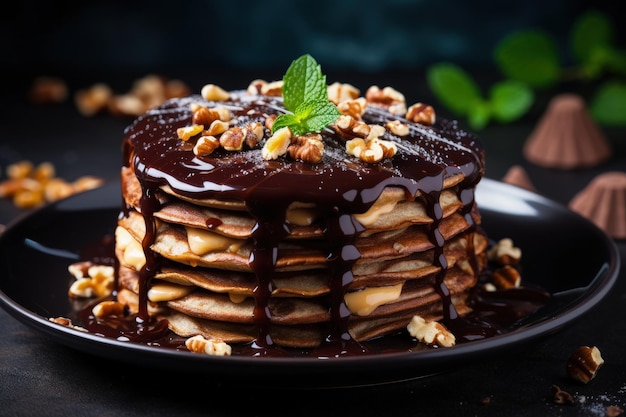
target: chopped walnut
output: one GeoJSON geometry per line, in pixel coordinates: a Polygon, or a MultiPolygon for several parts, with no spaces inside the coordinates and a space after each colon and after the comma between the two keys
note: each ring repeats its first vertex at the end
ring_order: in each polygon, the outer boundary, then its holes
{"type": "Polygon", "coordinates": [[[217,121],[226,122],[230,121],[232,117],[230,111],[226,108],[221,106],[217,106],[212,108],[208,108],[197,103],[193,103],[190,107],[193,114],[192,119],[192,124],[200,124],[206,127],[212,124],[217,121]]]}
{"type": "Polygon", "coordinates": [[[287,152],[291,158],[313,163],[317,163],[321,161],[324,150],[324,145],[320,134],[310,134],[308,135],[298,136],[294,137],[291,143],[288,147],[287,152]]]}
{"type": "Polygon", "coordinates": [[[391,87],[385,87],[381,89],[377,86],[372,86],[368,88],[365,96],[369,104],[375,105],[386,109],[392,114],[404,116],[407,112],[406,105],[406,100],[403,94],[391,87]]]}
{"type": "Polygon", "coordinates": [[[107,104],[108,104],[108,108],[111,114],[121,116],[127,116],[136,117],[141,115],[147,111],[150,107],[150,105],[145,103],[140,97],[132,94],[122,94],[111,97],[107,104]]]}
{"type": "Polygon", "coordinates": [[[406,114],[406,119],[418,123],[426,125],[434,125],[436,121],[436,117],[435,112],[432,106],[421,103],[417,103],[409,107],[406,114]]]}
{"type": "Polygon", "coordinates": [[[106,109],[110,100],[113,96],[113,92],[109,86],[103,83],[97,83],[86,89],[82,89],[76,92],[74,98],[78,111],[84,116],[92,116],[106,109]]]}
{"type": "Polygon", "coordinates": [[[114,285],[114,270],[112,266],[101,265],[97,265],[87,262],[81,262],[69,265],[68,270],[76,279],[69,288],[68,295],[71,297],[81,297],[85,298],[106,296],[112,293],[114,285]]]}
{"type": "Polygon", "coordinates": [[[203,106],[199,106],[193,110],[192,120],[192,124],[207,126],[210,126],[213,121],[219,120],[219,113],[212,109],[203,106]]]}
{"type": "Polygon", "coordinates": [[[179,138],[180,139],[184,141],[188,140],[192,137],[202,132],[204,128],[204,126],[203,125],[193,124],[193,125],[181,127],[177,129],[177,134],[179,138]]]}
{"type": "Polygon", "coordinates": [[[395,143],[390,141],[380,139],[377,137],[363,139],[359,138],[351,139],[346,142],[346,152],[350,155],[356,156],[356,157],[365,162],[372,163],[379,162],[384,159],[393,157],[397,151],[395,143]]]}
{"type": "Polygon", "coordinates": [[[335,82],[327,87],[327,93],[329,101],[333,102],[334,104],[338,105],[343,102],[353,100],[358,98],[360,94],[359,90],[351,84],[335,82]]]}
{"type": "Polygon", "coordinates": [[[126,305],[120,302],[116,301],[102,301],[93,307],[92,312],[95,318],[104,318],[113,316],[120,317],[124,316],[126,311],[126,305]]]}
{"type": "Polygon", "coordinates": [[[347,139],[358,138],[366,138],[370,135],[371,127],[367,124],[351,116],[347,115],[340,115],[334,123],[333,127],[336,132],[342,136],[347,139]]]}
{"type": "Polygon", "coordinates": [[[291,130],[287,127],[283,127],[275,132],[271,137],[267,139],[262,149],[262,155],[265,160],[272,160],[276,159],[280,156],[285,155],[290,144],[291,144],[292,134],[291,130]]]}
{"type": "Polygon", "coordinates": [[[219,148],[220,144],[219,140],[216,137],[208,135],[204,135],[199,138],[194,147],[193,151],[196,156],[207,156],[211,154],[215,149],[219,148]]]}
{"type": "Polygon", "coordinates": [[[620,416],[624,413],[624,409],[623,409],[618,406],[614,405],[610,405],[606,407],[606,417],[616,417],[620,416]]]}
{"type": "Polygon", "coordinates": [[[386,128],[392,133],[397,136],[404,137],[402,136],[407,136],[409,133],[409,127],[407,124],[403,123],[398,120],[394,120],[386,123],[386,128]]]}
{"type": "Polygon", "coordinates": [[[262,87],[267,84],[267,81],[262,79],[256,79],[251,82],[250,83],[246,91],[249,95],[260,95],[261,93],[262,87]]]}
{"type": "Polygon", "coordinates": [[[225,131],[219,138],[219,142],[221,147],[228,151],[238,151],[242,149],[244,143],[245,133],[243,129],[239,127],[234,127],[225,131]]]}
{"type": "Polygon", "coordinates": [[[561,390],[561,388],[555,385],[552,385],[551,390],[553,397],[553,402],[560,405],[573,404],[574,400],[572,396],[569,392],[561,390]]]}
{"type": "Polygon", "coordinates": [[[37,104],[53,104],[60,103],[66,100],[68,96],[68,87],[64,80],[56,77],[46,76],[42,76],[35,79],[29,91],[30,99],[37,104]]]}
{"type": "Polygon", "coordinates": [[[80,326],[74,325],[71,320],[71,319],[63,317],[57,317],[53,318],[49,318],[49,321],[69,328],[84,332],[87,332],[88,330],[80,326]]]}
{"type": "Polygon", "coordinates": [[[205,129],[202,134],[205,136],[216,136],[220,135],[225,132],[229,129],[229,124],[226,122],[219,120],[214,120],[209,126],[207,129],[205,125],[205,129]]]}
{"type": "Polygon", "coordinates": [[[337,105],[339,112],[343,115],[349,116],[360,121],[367,108],[367,102],[365,98],[361,97],[355,99],[345,100],[341,102],[337,105]]]}
{"type": "Polygon", "coordinates": [[[89,175],[85,175],[80,177],[71,183],[72,187],[74,193],[90,190],[99,187],[104,183],[103,179],[98,177],[89,175]]]}
{"type": "Polygon", "coordinates": [[[514,267],[510,265],[505,265],[492,272],[491,279],[496,288],[500,289],[504,289],[519,288],[521,284],[521,276],[518,270],[514,267]]]}
{"type": "Polygon", "coordinates": [[[278,116],[277,114],[270,114],[265,120],[264,124],[267,129],[271,131],[273,126],[274,122],[278,116]]]}
{"type": "Polygon", "coordinates": [[[253,122],[244,127],[244,140],[247,147],[251,149],[255,148],[262,139],[264,135],[264,130],[262,124],[258,122],[253,122]]]}
{"type": "Polygon", "coordinates": [[[30,161],[24,160],[9,165],[6,169],[7,179],[0,181],[0,198],[11,198],[16,206],[22,208],[33,208],[48,202],[52,202],[76,193],[97,187],[103,184],[103,180],[97,177],[88,176],[82,177],[72,183],[55,176],[55,168],[50,162],[43,162],[36,166],[30,161]]]}
{"type": "Polygon", "coordinates": [[[226,101],[231,97],[229,92],[214,84],[207,84],[202,87],[201,92],[201,96],[205,99],[209,101],[226,101]]]}
{"type": "Polygon", "coordinates": [[[207,339],[200,335],[196,335],[185,340],[185,344],[188,350],[195,353],[201,353],[216,356],[230,356],[232,352],[231,346],[221,340],[211,339],[207,339]]]}
{"type": "Polygon", "coordinates": [[[501,264],[501,265],[516,264],[521,260],[522,253],[520,248],[514,246],[512,239],[508,238],[503,238],[495,245],[489,250],[487,254],[490,261],[495,261],[501,264]]]}
{"type": "Polygon", "coordinates": [[[250,149],[255,148],[263,137],[264,133],[263,127],[259,122],[254,122],[242,127],[233,127],[223,132],[219,138],[219,143],[221,147],[228,151],[238,151],[242,149],[244,144],[250,149]]]}
{"type": "Polygon", "coordinates": [[[263,84],[260,91],[262,95],[269,96],[274,96],[278,97],[282,96],[283,80],[278,80],[280,81],[275,81],[268,83],[263,84]]]}
{"type": "Polygon", "coordinates": [[[413,316],[410,322],[407,326],[407,329],[412,336],[419,340],[419,341],[428,345],[435,345],[443,347],[450,347],[456,344],[455,336],[442,324],[436,321],[427,321],[423,318],[419,316],[413,316]]]}
{"type": "Polygon", "coordinates": [[[589,383],[596,375],[599,368],[605,363],[600,351],[597,347],[581,346],[573,352],[568,359],[566,369],[569,376],[574,379],[585,384],[589,383]]]}

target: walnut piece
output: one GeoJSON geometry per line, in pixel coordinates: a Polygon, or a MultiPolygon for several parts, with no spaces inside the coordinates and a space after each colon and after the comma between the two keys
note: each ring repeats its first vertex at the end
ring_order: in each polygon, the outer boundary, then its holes
{"type": "Polygon", "coordinates": [[[277,97],[282,96],[283,81],[281,80],[277,80],[279,81],[272,81],[272,82],[261,85],[260,93],[263,95],[270,96],[275,96],[277,97]]]}
{"type": "Polygon", "coordinates": [[[202,353],[214,356],[230,356],[232,352],[231,346],[221,340],[211,339],[207,339],[200,335],[196,335],[185,340],[185,344],[188,350],[195,353],[202,353]]]}
{"type": "Polygon", "coordinates": [[[406,136],[409,134],[409,127],[407,124],[403,123],[398,120],[394,120],[386,123],[386,128],[393,134],[401,137],[406,136]]]}
{"type": "Polygon", "coordinates": [[[490,249],[487,254],[489,260],[497,262],[503,265],[512,265],[516,264],[520,261],[522,256],[522,252],[520,248],[514,246],[512,239],[508,238],[503,238],[497,242],[497,244],[490,249]]]}
{"type": "Polygon", "coordinates": [[[372,163],[379,162],[384,159],[393,157],[397,150],[395,143],[377,138],[367,139],[355,138],[346,142],[346,152],[349,154],[357,157],[364,162],[372,163]]]}
{"type": "Polygon", "coordinates": [[[610,405],[606,407],[606,417],[617,417],[623,414],[625,410],[618,406],[614,405],[610,405]]]}
{"type": "Polygon", "coordinates": [[[552,385],[551,390],[553,397],[553,402],[560,405],[573,404],[574,400],[571,394],[565,391],[561,390],[561,388],[555,385],[552,385]]]}
{"type": "Polygon", "coordinates": [[[177,129],[177,135],[181,140],[186,141],[187,141],[192,137],[202,132],[205,126],[196,124],[191,124],[193,125],[181,127],[177,129]]]}
{"type": "Polygon", "coordinates": [[[72,323],[71,319],[63,317],[55,317],[53,318],[49,318],[49,321],[63,326],[77,330],[84,332],[88,332],[88,330],[80,326],[76,325],[72,323]]]}
{"type": "Polygon", "coordinates": [[[435,112],[432,106],[421,103],[417,103],[409,107],[405,116],[406,119],[418,123],[430,126],[435,124],[436,120],[435,112]]]}
{"type": "Polygon", "coordinates": [[[229,92],[214,84],[207,84],[202,87],[201,92],[201,96],[205,99],[209,101],[226,101],[231,97],[229,92]]]}
{"type": "Polygon", "coordinates": [[[92,116],[106,109],[107,109],[109,101],[113,96],[113,92],[109,86],[103,83],[97,83],[87,88],[79,90],[75,93],[74,98],[75,104],[79,112],[84,116],[92,116]]]}
{"type": "Polygon", "coordinates": [[[352,116],[348,115],[340,115],[334,123],[333,127],[336,132],[342,136],[347,139],[357,138],[366,138],[370,135],[371,129],[370,125],[367,124],[352,116]]]}
{"type": "Polygon", "coordinates": [[[102,301],[93,307],[92,312],[95,318],[102,318],[114,316],[119,317],[124,316],[126,311],[126,305],[120,302],[116,301],[102,301]]]}
{"type": "Polygon", "coordinates": [[[266,160],[272,160],[276,159],[280,156],[285,155],[289,146],[291,143],[292,134],[291,130],[287,127],[283,127],[275,132],[265,143],[262,149],[262,157],[266,160]]]}
{"type": "Polygon", "coordinates": [[[514,267],[510,265],[505,265],[495,270],[492,274],[491,277],[493,283],[497,289],[504,289],[519,288],[521,284],[521,276],[518,270],[514,267]]]}
{"type": "Polygon", "coordinates": [[[230,151],[238,151],[244,148],[243,147],[245,137],[245,133],[243,129],[239,127],[234,127],[225,131],[219,138],[219,143],[225,150],[230,151]]]}
{"type": "Polygon", "coordinates": [[[291,143],[288,147],[287,150],[288,155],[293,159],[301,160],[305,162],[316,163],[320,162],[323,156],[324,149],[324,145],[320,134],[308,134],[294,137],[291,143]]]}
{"type": "Polygon", "coordinates": [[[381,89],[377,86],[370,86],[366,92],[366,98],[368,103],[387,109],[392,114],[404,116],[407,112],[406,105],[406,100],[403,94],[393,88],[388,86],[381,89]]]}
{"type": "Polygon", "coordinates": [[[114,268],[111,266],[94,264],[90,262],[77,262],[68,266],[68,270],[76,279],[69,288],[68,293],[69,297],[79,297],[83,298],[98,297],[103,297],[111,294],[114,288],[114,268]]]}
{"type": "Polygon", "coordinates": [[[35,79],[30,89],[29,94],[31,101],[37,104],[51,104],[60,103],[66,100],[68,96],[68,87],[64,80],[56,77],[46,76],[42,76],[35,79]]]}
{"type": "Polygon", "coordinates": [[[423,318],[419,316],[413,316],[413,317],[407,327],[408,332],[419,341],[428,345],[433,346],[450,347],[456,345],[456,338],[444,325],[436,321],[427,321],[423,318]]]}
{"type": "Polygon", "coordinates": [[[569,376],[574,379],[585,384],[589,383],[596,375],[598,370],[604,363],[600,350],[597,347],[581,346],[573,352],[568,359],[566,366],[566,369],[569,376]]]}
{"type": "Polygon", "coordinates": [[[20,208],[31,208],[39,206],[47,202],[52,202],[76,193],[101,186],[104,181],[98,177],[86,176],[80,178],[73,182],[69,182],[61,178],[55,176],[55,167],[49,162],[43,162],[36,166],[31,161],[23,160],[8,165],[6,169],[7,179],[0,181],[0,198],[12,198],[14,205],[20,208]]]}
{"type": "Polygon", "coordinates": [[[207,156],[211,154],[215,149],[219,148],[220,144],[219,140],[215,137],[210,135],[204,135],[199,138],[194,147],[193,151],[196,156],[207,156]]]}
{"type": "Polygon", "coordinates": [[[350,101],[358,98],[360,94],[359,90],[351,84],[335,82],[327,87],[327,91],[328,99],[336,105],[338,105],[343,102],[350,101]]]}

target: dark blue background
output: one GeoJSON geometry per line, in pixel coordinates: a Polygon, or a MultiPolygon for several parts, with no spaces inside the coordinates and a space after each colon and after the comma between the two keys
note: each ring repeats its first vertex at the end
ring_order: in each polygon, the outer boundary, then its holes
{"type": "Polygon", "coordinates": [[[515,29],[540,28],[553,35],[567,60],[567,38],[573,22],[585,10],[592,8],[608,11],[615,18],[619,17],[612,10],[618,2],[603,1],[553,0],[498,1],[412,0],[368,1],[349,0],[285,1],[278,0],[178,1],[74,1],[66,0],[53,2],[43,1],[17,2],[3,6],[0,21],[0,60],[3,68],[13,70],[67,70],[129,69],[140,71],[188,68],[255,70],[284,70],[291,60],[306,52],[312,54],[326,70],[378,71],[412,69],[447,60],[466,66],[480,67],[492,64],[491,53],[497,41],[515,29]]]}

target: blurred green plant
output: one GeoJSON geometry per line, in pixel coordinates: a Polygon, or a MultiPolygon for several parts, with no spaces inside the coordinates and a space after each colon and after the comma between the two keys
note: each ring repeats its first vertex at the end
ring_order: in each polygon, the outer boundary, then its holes
{"type": "Polygon", "coordinates": [[[574,23],[569,37],[572,66],[564,65],[555,41],[547,32],[537,29],[528,29],[508,34],[496,44],[493,53],[494,60],[504,79],[492,85],[485,94],[469,73],[459,66],[449,62],[434,64],[427,69],[427,80],[429,87],[440,103],[456,116],[466,118],[470,127],[479,131],[492,122],[508,123],[523,117],[535,102],[536,92],[568,82],[586,83],[596,81],[593,95],[589,99],[589,109],[595,120],[602,125],[626,126],[626,50],[617,48],[614,44],[614,28],[608,16],[598,11],[593,10],[583,13],[574,23]]]}

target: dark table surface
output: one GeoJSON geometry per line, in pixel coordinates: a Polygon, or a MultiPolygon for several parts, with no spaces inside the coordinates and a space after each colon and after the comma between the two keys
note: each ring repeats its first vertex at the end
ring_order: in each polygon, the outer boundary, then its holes
{"type": "MultiPolygon", "coordinates": [[[[151,415],[233,415],[246,416],[287,414],[291,415],[496,416],[604,416],[608,406],[626,407],[626,270],[622,267],[616,285],[603,301],[583,317],[557,332],[516,350],[502,352],[432,376],[375,386],[329,389],[280,389],[247,383],[242,385],[215,380],[210,373],[192,374],[135,365],[93,355],[56,342],[0,309],[0,415],[38,415],[146,416],[151,415]],[[598,346],[605,360],[596,377],[586,385],[570,379],[565,371],[565,364],[570,354],[581,345],[598,346]],[[555,403],[550,390],[554,384],[573,395],[574,404],[560,405],[555,403]]],[[[28,101],[25,92],[30,78],[22,77],[22,84],[13,85],[8,94],[0,96],[1,119],[0,164],[3,170],[9,163],[24,159],[35,162],[50,161],[56,166],[58,176],[71,180],[84,175],[100,176],[108,181],[117,181],[123,129],[131,120],[106,113],[89,118],[80,115],[71,101],[60,105],[36,106],[28,101]]],[[[614,170],[626,171],[626,131],[604,128],[615,154],[610,161],[590,169],[568,171],[537,167],[525,161],[520,150],[545,107],[545,100],[522,120],[508,125],[493,124],[477,134],[487,150],[486,177],[500,181],[512,165],[519,164],[526,169],[539,194],[565,206],[598,173],[614,170]]],[[[416,87],[414,74],[362,74],[356,79],[344,77],[337,80],[352,83],[363,89],[372,84],[391,85],[404,92],[409,102],[430,100],[424,86],[416,87]]],[[[196,91],[206,82],[213,82],[230,89],[245,87],[253,78],[264,78],[245,74],[193,74],[183,79],[196,91]]],[[[119,91],[130,84],[131,75],[103,74],[99,79],[74,77],[71,88],[84,87],[95,81],[110,81],[119,91]]],[[[6,200],[0,200],[0,224],[8,224],[29,213],[6,200]]],[[[620,256],[626,259],[626,241],[615,240],[620,256]]]]}

